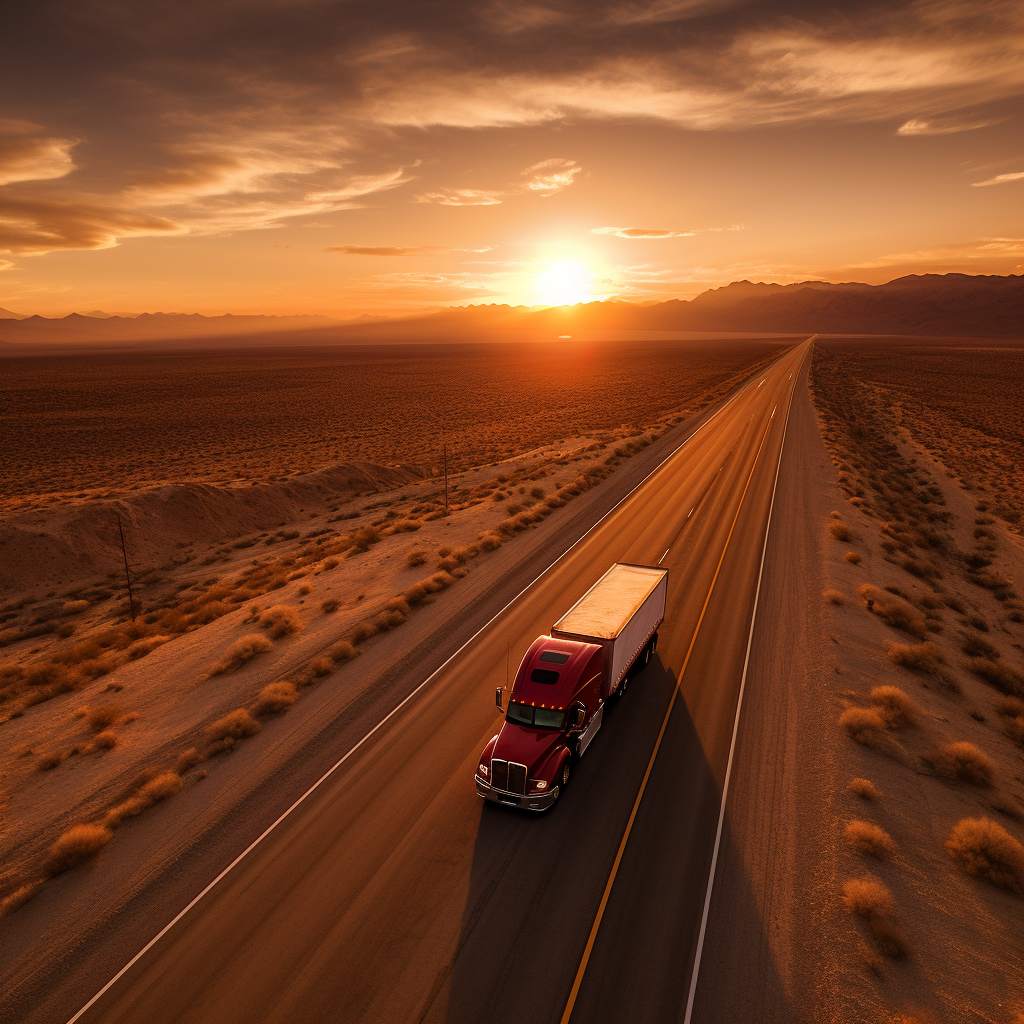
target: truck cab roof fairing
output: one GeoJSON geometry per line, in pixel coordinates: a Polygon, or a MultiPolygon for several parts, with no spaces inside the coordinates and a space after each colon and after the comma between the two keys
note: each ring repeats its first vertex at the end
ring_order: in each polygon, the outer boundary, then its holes
{"type": "Polygon", "coordinates": [[[598,645],[540,636],[531,646],[524,657],[515,677],[513,692],[518,702],[551,708],[565,708],[570,704],[582,681],[582,675],[593,656],[603,650],[598,645]],[[568,655],[565,661],[549,659],[541,660],[541,655],[546,652],[568,655]]]}

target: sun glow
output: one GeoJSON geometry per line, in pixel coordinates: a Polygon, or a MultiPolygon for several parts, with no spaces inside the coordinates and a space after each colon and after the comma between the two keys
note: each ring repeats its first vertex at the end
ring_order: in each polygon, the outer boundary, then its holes
{"type": "Polygon", "coordinates": [[[537,277],[537,293],[542,303],[555,306],[568,305],[589,301],[593,298],[591,294],[592,276],[590,269],[582,263],[562,260],[553,262],[537,277]]]}

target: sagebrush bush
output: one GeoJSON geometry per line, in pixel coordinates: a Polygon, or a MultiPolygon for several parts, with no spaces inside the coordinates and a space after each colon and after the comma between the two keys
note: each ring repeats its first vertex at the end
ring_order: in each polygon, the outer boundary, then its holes
{"type": "Polygon", "coordinates": [[[110,828],[115,828],[127,818],[138,814],[159,802],[176,794],[181,790],[183,783],[178,771],[166,771],[157,775],[140,786],[132,796],[108,810],[105,817],[105,825],[110,828]]]}
{"type": "Polygon", "coordinates": [[[405,561],[405,565],[410,568],[422,565],[427,561],[427,553],[421,549],[415,549],[408,554],[405,561]]]}
{"type": "Polygon", "coordinates": [[[206,727],[205,732],[207,740],[213,742],[225,739],[237,740],[254,735],[260,731],[260,723],[254,719],[246,709],[239,708],[206,727]]]}
{"type": "Polygon", "coordinates": [[[936,645],[930,641],[918,644],[891,644],[887,652],[889,659],[896,664],[912,670],[928,672],[934,672],[938,665],[944,662],[944,658],[936,645]]]}
{"type": "Polygon", "coordinates": [[[118,705],[104,705],[96,708],[86,708],[84,716],[90,729],[97,733],[105,731],[120,720],[124,712],[118,705]]]}
{"type": "Polygon", "coordinates": [[[104,826],[93,824],[78,824],[65,831],[50,848],[43,866],[47,874],[54,875],[74,867],[95,855],[112,837],[112,832],[104,826]]]}
{"type": "Polygon", "coordinates": [[[234,642],[228,649],[221,661],[212,666],[208,671],[208,676],[213,677],[237,670],[262,653],[270,651],[273,647],[272,641],[267,637],[257,633],[253,633],[242,637],[234,642]]]}
{"type": "Polygon", "coordinates": [[[858,553],[854,551],[848,551],[844,557],[847,562],[856,565],[862,561],[862,556],[858,553]]]}
{"type": "Polygon", "coordinates": [[[876,801],[882,799],[882,794],[873,783],[868,780],[861,778],[855,778],[850,781],[849,789],[858,796],[865,800],[876,801]]]}
{"type": "Polygon", "coordinates": [[[846,822],[844,829],[844,833],[847,843],[857,852],[866,856],[872,856],[881,860],[886,860],[896,855],[896,845],[887,832],[878,825],[857,819],[846,822]]]}
{"type": "Polygon", "coordinates": [[[894,902],[891,892],[879,879],[869,876],[864,878],[847,880],[843,886],[843,897],[846,908],[863,919],[867,925],[872,936],[883,953],[896,959],[907,955],[908,945],[894,917],[894,902]]]}
{"type": "Polygon", "coordinates": [[[997,823],[987,818],[966,818],[957,823],[946,843],[946,849],[955,862],[967,873],[988,879],[998,886],[1008,889],[1020,896],[1024,896],[1024,846],[997,823]]]}
{"type": "Polygon", "coordinates": [[[280,713],[292,706],[298,698],[298,691],[295,685],[290,682],[279,681],[270,684],[261,690],[253,709],[255,715],[260,716],[280,713]]]}
{"type": "Polygon", "coordinates": [[[958,741],[945,744],[922,755],[922,759],[939,774],[952,779],[958,779],[979,786],[991,786],[995,775],[995,765],[991,758],[972,743],[965,741],[958,741]]]}
{"type": "Polygon", "coordinates": [[[843,522],[835,521],[829,525],[829,533],[831,537],[839,541],[846,542],[851,539],[851,533],[848,527],[843,522]]]}
{"type": "Polygon", "coordinates": [[[888,685],[872,687],[870,694],[870,699],[879,709],[886,725],[894,730],[916,724],[919,710],[914,702],[904,691],[897,687],[888,685]]]}
{"type": "Polygon", "coordinates": [[[923,613],[906,602],[888,592],[869,584],[863,584],[858,591],[865,600],[873,602],[872,612],[888,624],[909,633],[922,640],[926,637],[926,621],[923,613]]]}
{"type": "Polygon", "coordinates": [[[297,611],[294,607],[286,605],[273,605],[261,614],[259,621],[260,627],[266,630],[273,639],[278,639],[301,631],[302,625],[297,611]]]}
{"type": "Polygon", "coordinates": [[[336,599],[325,599],[321,604],[321,609],[323,613],[330,614],[337,610],[341,603],[336,599]]]}
{"type": "Polygon", "coordinates": [[[823,592],[822,597],[827,601],[835,605],[841,605],[845,604],[846,600],[845,596],[840,592],[834,589],[828,589],[823,592]]]}
{"type": "Polygon", "coordinates": [[[1005,693],[1024,697],[1024,674],[1013,667],[992,659],[980,657],[975,657],[968,660],[967,668],[988,683],[1005,693]]]}
{"type": "Polygon", "coordinates": [[[881,750],[891,749],[892,741],[887,734],[887,725],[879,708],[859,708],[853,707],[844,711],[839,719],[839,723],[856,742],[881,750]]]}

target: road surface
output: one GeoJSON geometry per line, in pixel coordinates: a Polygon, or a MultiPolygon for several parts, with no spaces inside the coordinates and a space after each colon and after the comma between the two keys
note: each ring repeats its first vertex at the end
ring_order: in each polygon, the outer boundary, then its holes
{"type": "MultiPolygon", "coordinates": [[[[351,1022],[672,1021],[721,1019],[703,985],[735,951],[715,926],[714,909],[723,901],[747,924],[759,917],[741,871],[716,880],[727,892],[709,892],[709,874],[716,847],[724,860],[731,848],[728,821],[720,833],[720,815],[768,522],[792,397],[804,381],[810,342],[788,351],[731,399],[667,462],[481,631],[81,1014],[82,1022],[351,1022]],[[668,609],[656,658],[613,708],[555,809],[542,817],[486,805],[476,797],[472,779],[478,753],[500,724],[492,696],[525,651],[615,561],[660,563],[670,568],[668,609]],[[692,985],[699,943],[717,951],[692,985]]],[[[752,984],[776,1019],[796,1016],[770,956],[761,956],[752,984]]]]}

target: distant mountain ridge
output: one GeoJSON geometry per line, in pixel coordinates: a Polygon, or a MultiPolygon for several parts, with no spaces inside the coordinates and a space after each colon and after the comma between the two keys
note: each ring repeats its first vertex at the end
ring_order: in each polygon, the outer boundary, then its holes
{"type": "Polygon", "coordinates": [[[0,320],[0,345],[6,355],[27,345],[114,344],[183,343],[190,345],[320,345],[537,340],[585,331],[639,331],[789,334],[851,334],[1014,339],[1024,338],[1024,275],[996,276],[948,274],[906,276],[881,285],[809,281],[786,285],[741,281],[707,291],[690,300],[672,300],[644,305],[613,300],[562,307],[518,307],[496,304],[448,308],[434,313],[391,319],[365,316],[344,322],[321,316],[251,316],[147,313],[135,317],[70,315],[59,319],[36,317],[0,320]]]}

